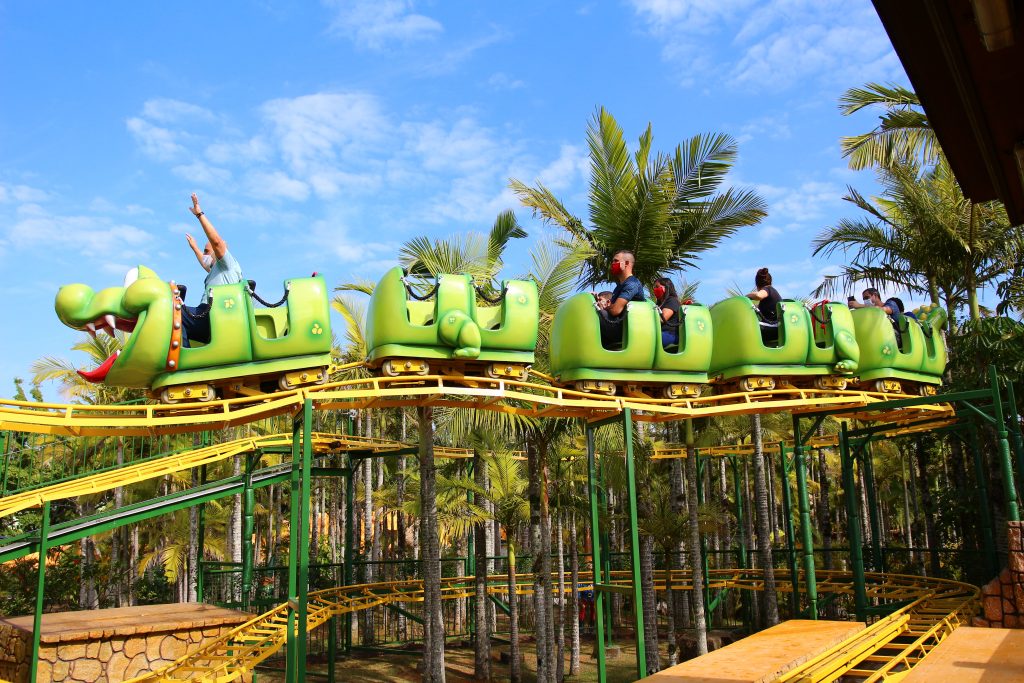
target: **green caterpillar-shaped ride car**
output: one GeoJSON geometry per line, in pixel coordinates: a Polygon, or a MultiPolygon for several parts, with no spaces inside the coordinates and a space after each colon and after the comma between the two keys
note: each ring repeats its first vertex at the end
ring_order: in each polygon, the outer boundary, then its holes
{"type": "Polygon", "coordinates": [[[104,330],[112,334],[115,328],[128,333],[122,349],[93,371],[80,373],[87,379],[113,386],[149,389],[164,402],[212,400],[219,389],[223,395],[249,395],[327,381],[332,339],[327,289],[322,276],[285,280],[286,305],[276,308],[255,307],[246,283],[212,287],[209,293],[211,338],[208,344],[182,348],[180,302],[177,285],[161,280],[153,270],[140,265],[128,273],[123,287],[111,287],[97,292],[82,283],[62,286],[54,301],[57,315],[67,326],[94,333],[104,330]]]}
{"type": "Polygon", "coordinates": [[[497,297],[490,297],[481,289],[475,288],[470,275],[441,274],[437,276],[435,286],[422,296],[409,286],[400,267],[394,267],[385,274],[373,291],[367,314],[368,365],[387,376],[427,375],[433,365],[440,369],[462,371],[481,370],[491,378],[526,379],[529,366],[533,363],[538,334],[539,308],[537,286],[532,280],[505,280],[497,297]]]}
{"type": "Polygon", "coordinates": [[[681,306],[680,345],[662,349],[659,317],[652,301],[630,302],[625,315],[622,347],[607,349],[601,345],[598,320],[591,294],[579,294],[565,301],[558,309],[553,323],[550,354],[551,372],[557,382],[587,392],[675,398],[700,394],[699,384],[713,384],[719,391],[772,389],[778,387],[809,387],[838,390],[854,387],[888,392],[913,391],[931,395],[940,383],[947,359],[939,331],[946,321],[943,309],[929,306],[919,310],[920,323],[908,317],[901,318],[899,344],[894,324],[879,307],[851,310],[842,304],[824,302],[809,310],[800,302],[786,299],[777,305],[778,325],[765,325],[749,299],[738,295],[716,303],[710,308],[693,304],[681,306]]]}

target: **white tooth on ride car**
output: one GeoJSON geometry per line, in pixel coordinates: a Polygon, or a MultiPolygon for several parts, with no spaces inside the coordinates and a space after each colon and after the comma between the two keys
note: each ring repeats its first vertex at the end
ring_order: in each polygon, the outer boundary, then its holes
{"type": "Polygon", "coordinates": [[[138,279],[139,272],[137,266],[128,270],[125,275],[123,287],[128,288],[132,284],[138,279]]]}
{"type": "Polygon", "coordinates": [[[116,320],[115,316],[111,314],[107,314],[103,317],[106,324],[110,329],[110,333],[113,337],[113,331],[117,329],[116,320]]]}
{"type": "Polygon", "coordinates": [[[85,326],[85,330],[92,338],[96,339],[96,329],[94,323],[89,322],[85,326]]]}

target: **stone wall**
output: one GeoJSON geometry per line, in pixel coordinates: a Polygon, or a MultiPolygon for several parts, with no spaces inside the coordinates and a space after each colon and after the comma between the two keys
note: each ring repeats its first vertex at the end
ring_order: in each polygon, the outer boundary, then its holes
{"type": "Polygon", "coordinates": [[[1002,570],[998,576],[984,586],[982,590],[982,603],[983,615],[974,618],[972,625],[982,627],[1007,628],[1024,628],[1024,522],[1008,522],[1008,566],[1002,570]]]}
{"type": "MultiPolygon", "coordinates": [[[[66,683],[107,682],[122,681],[167,665],[182,656],[194,651],[247,619],[249,615],[220,609],[221,614],[189,614],[189,605],[179,605],[180,612],[178,623],[167,623],[166,619],[157,620],[148,612],[133,624],[128,614],[115,616],[126,618],[115,628],[108,627],[101,615],[106,612],[123,612],[142,608],[123,608],[119,610],[97,610],[92,613],[96,618],[91,627],[88,621],[76,628],[47,629],[46,618],[91,614],[79,612],[60,615],[45,615],[40,647],[37,682],[49,681],[66,683]]],[[[31,617],[0,620],[0,679],[20,683],[28,683],[31,646],[31,617]]]]}

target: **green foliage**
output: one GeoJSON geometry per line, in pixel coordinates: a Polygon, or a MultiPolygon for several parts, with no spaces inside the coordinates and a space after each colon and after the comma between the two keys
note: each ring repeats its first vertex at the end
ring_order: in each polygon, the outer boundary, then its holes
{"type": "Polygon", "coordinates": [[[522,203],[544,220],[564,229],[572,242],[582,244],[587,259],[578,280],[588,286],[608,281],[608,268],[614,252],[626,248],[636,255],[634,274],[644,282],[651,282],[659,275],[693,266],[698,257],[743,226],[756,225],[766,214],[766,205],[756,192],[734,189],[718,191],[737,157],[737,144],[725,134],[696,135],[677,146],[671,154],[654,153],[651,125],[640,136],[636,152],[630,156],[622,129],[611,114],[601,107],[588,126],[587,136],[590,158],[589,225],[573,214],[541,182],[532,187],[514,178],[509,184],[522,203]]]}

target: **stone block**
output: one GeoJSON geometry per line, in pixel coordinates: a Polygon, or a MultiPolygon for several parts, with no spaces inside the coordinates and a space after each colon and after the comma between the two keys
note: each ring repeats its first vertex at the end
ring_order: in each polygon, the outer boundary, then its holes
{"type": "Polygon", "coordinates": [[[117,681],[124,680],[128,678],[125,673],[130,660],[126,656],[123,651],[114,652],[107,664],[108,679],[117,681]]]}
{"type": "Polygon", "coordinates": [[[86,657],[90,659],[96,659],[99,654],[99,648],[100,644],[97,636],[97,640],[93,642],[87,643],[86,652],[86,657]]]}
{"type": "Polygon", "coordinates": [[[184,643],[172,635],[168,635],[163,639],[159,649],[161,659],[169,663],[181,657],[185,654],[187,649],[184,643]]]}
{"type": "Polygon", "coordinates": [[[1008,567],[1012,572],[1017,574],[1024,573],[1024,551],[1010,551],[1008,559],[1008,567]]]}
{"type": "Polygon", "coordinates": [[[1024,583],[1019,583],[1014,586],[1015,601],[1018,606],[1018,609],[1024,609],[1024,583]]]}
{"type": "Polygon", "coordinates": [[[1008,534],[1008,548],[1011,552],[1016,551],[1024,551],[1024,522],[1016,521],[1018,522],[1008,522],[1007,528],[1008,534]]]}
{"type": "Polygon", "coordinates": [[[1020,626],[1021,622],[1020,618],[1015,615],[1008,615],[1004,617],[1003,624],[1004,628],[1017,628],[1020,626]]]}
{"type": "Polygon", "coordinates": [[[160,650],[164,637],[158,634],[148,637],[145,642],[145,654],[148,661],[155,661],[161,658],[160,650]]]}
{"type": "Polygon", "coordinates": [[[52,664],[52,681],[63,681],[69,676],[71,664],[67,662],[59,661],[52,664]]]}
{"type": "Polygon", "coordinates": [[[100,645],[97,657],[98,656],[99,660],[104,662],[109,661],[113,653],[112,643],[104,641],[100,645]]]}
{"type": "Polygon", "coordinates": [[[983,611],[985,618],[992,622],[1001,622],[1002,618],[1001,603],[1002,601],[1000,597],[996,596],[986,596],[983,600],[983,611]]]}
{"type": "Polygon", "coordinates": [[[103,668],[101,663],[94,659],[81,659],[72,663],[70,672],[72,679],[79,681],[85,681],[90,682],[97,681],[103,673],[103,668]]]}
{"type": "Polygon", "coordinates": [[[57,648],[57,654],[59,659],[69,662],[73,662],[80,659],[84,658],[86,654],[86,643],[69,643],[61,645],[57,648]]]}
{"type": "Polygon", "coordinates": [[[146,648],[145,638],[135,637],[125,639],[123,650],[125,657],[129,660],[144,652],[146,648]]]}
{"type": "Polygon", "coordinates": [[[1000,573],[998,578],[1000,583],[1004,584],[1008,584],[1012,581],[1010,572],[1009,568],[1004,568],[1000,573]]]}
{"type": "Polygon", "coordinates": [[[989,622],[984,618],[979,616],[975,616],[972,620],[972,626],[980,628],[987,628],[991,626],[989,622]]]}
{"type": "Polygon", "coordinates": [[[151,668],[145,654],[140,653],[131,660],[126,667],[124,676],[127,678],[135,677],[151,668]]]}
{"type": "Polygon", "coordinates": [[[1001,591],[1001,583],[997,577],[982,586],[982,594],[986,596],[989,595],[999,595],[1001,591]]]}

